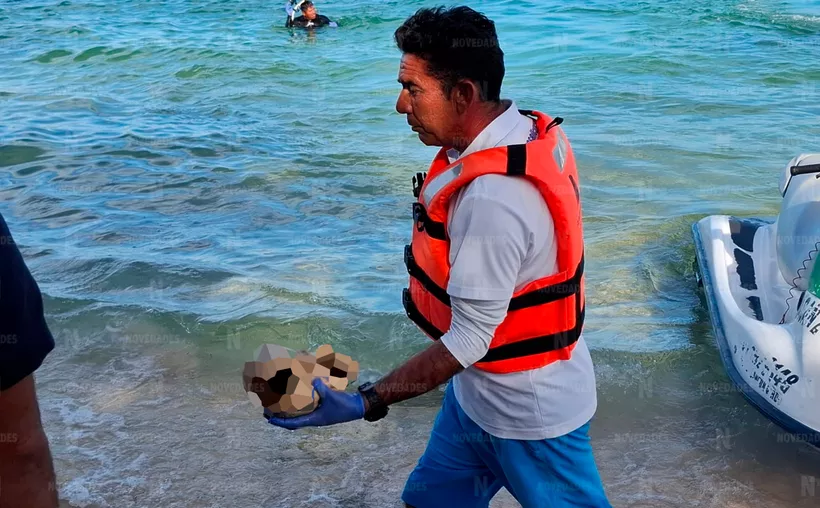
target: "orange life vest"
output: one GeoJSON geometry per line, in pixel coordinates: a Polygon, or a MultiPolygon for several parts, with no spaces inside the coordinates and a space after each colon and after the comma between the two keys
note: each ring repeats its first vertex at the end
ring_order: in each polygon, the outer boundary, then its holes
{"type": "Polygon", "coordinates": [[[413,230],[412,243],[405,247],[404,259],[409,275],[409,287],[403,290],[403,304],[409,318],[432,339],[437,340],[449,329],[451,321],[450,298],[446,290],[449,278],[448,204],[455,193],[477,177],[488,174],[499,174],[525,178],[534,183],[545,200],[554,220],[558,270],[556,274],[530,282],[512,296],[505,319],[497,328],[486,355],[474,364],[477,368],[496,373],[508,373],[538,368],[559,360],[569,359],[582,331],[585,311],[584,250],[581,203],[575,159],[568,140],[560,126],[561,118],[552,119],[540,112],[519,110],[523,114],[532,116],[536,119],[537,138],[527,143],[497,147],[474,152],[450,164],[445,147],[439,151],[427,173],[414,176],[413,230]]]}

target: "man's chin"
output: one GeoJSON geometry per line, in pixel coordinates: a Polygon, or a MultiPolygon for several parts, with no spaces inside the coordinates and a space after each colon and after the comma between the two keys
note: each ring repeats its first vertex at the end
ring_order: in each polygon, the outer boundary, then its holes
{"type": "Polygon", "coordinates": [[[424,145],[429,146],[440,146],[440,144],[436,142],[437,140],[432,136],[425,132],[420,130],[415,131],[417,134],[419,139],[424,145]]]}

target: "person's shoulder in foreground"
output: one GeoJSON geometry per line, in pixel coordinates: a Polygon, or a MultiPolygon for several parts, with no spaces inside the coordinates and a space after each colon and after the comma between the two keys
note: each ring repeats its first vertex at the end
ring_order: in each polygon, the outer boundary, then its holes
{"type": "Polygon", "coordinates": [[[47,438],[42,428],[33,375],[54,347],[54,340],[45,321],[40,290],[28,269],[2,215],[0,215],[0,435],[6,436],[6,442],[0,448],[0,477],[3,481],[0,508],[37,508],[56,507],[58,502],[54,471],[47,438]]]}
{"type": "Polygon", "coordinates": [[[45,320],[41,293],[25,262],[3,217],[0,214],[0,392],[9,389],[36,370],[55,346],[54,340],[45,320]]]}

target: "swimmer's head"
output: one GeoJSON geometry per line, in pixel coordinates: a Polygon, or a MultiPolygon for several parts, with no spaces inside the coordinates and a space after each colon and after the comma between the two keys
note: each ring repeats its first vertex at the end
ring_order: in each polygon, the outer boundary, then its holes
{"type": "Polygon", "coordinates": [[[420,9],[403,23],[394,33],[395,40],[402,53],[399,78],[402,87],[395,109],[407,117],[407,121],[425,145],[454,147],[462,151],[481,129],[490,112],[498,111],[500,104],[500,90],[505,71],[502,51],[499,45],[494,23],[482,14],[464,6],[449,8],[440,7],[420,9]]]}
{"type": "Polygon", "coordinates": [[[317,12],[315,6],[311,0],[305,0],[301,5],[301,10],[305,18],[309,20],[314,20],[317,16],[317,12]]]}

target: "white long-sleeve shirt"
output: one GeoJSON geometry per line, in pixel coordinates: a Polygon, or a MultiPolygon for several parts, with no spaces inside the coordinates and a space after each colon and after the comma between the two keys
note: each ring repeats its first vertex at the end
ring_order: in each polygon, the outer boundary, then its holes
{"type": "MultiPolygon", "coordinates": [[[[496,374],[482,371],[471,365],[486,354],[496,327],[503,321],[511,295],[529,282],[557,272],[554,224],[547,205],[534,185],[523,179],[494,174],[477,178],[454,196],[450,203],[449,225],[451,271],[447,291],[451,298],[452,316],[451,327],[440,339],[465,369],[453,378],[455,395],[464,412],[488,433],[501,438],[536,440],[560,436],[572,431],[591,419],[598,407],[593,363],[582,335],[569,360],[556,362],[538,369],[508,374],[496,374]]],[[[509,101],[508,109],[487,126],[462,154],[450,151],[450,162],[480,149],[524,142],[534,137],[534,121],[518,112],[515,102],[509,101]]]]}

